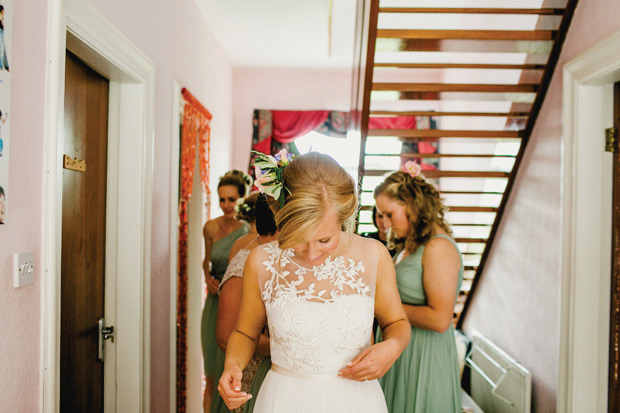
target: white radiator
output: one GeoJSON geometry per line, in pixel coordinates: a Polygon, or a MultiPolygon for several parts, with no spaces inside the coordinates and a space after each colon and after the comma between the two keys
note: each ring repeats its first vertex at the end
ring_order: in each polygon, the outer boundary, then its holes
{"type": "Polygon", "coordinates": [[[491,413],[530,413],[531,401],[531,373],[485,337],[478,332],[474,330],[472,337],[472,348],[466,361],[471,368],[471,396],[484,412],[491,413]]]}

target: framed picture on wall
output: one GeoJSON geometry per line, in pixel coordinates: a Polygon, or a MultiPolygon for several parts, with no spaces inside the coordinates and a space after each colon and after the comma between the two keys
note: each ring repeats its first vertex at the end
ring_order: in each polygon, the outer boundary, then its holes
{"type": "Polygon", "coordinates": [[[11,72],[10,72],[12,36],[12,12],[13,0],[0,0],[0,225],[6,224],[7,220],[7,216],[8,202],[10,198],[9,187],[9,148],[10,126],[10,86],[11,72]]]}

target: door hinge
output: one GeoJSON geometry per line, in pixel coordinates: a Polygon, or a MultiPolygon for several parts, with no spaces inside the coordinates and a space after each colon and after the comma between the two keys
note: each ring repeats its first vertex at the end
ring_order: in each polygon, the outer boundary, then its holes
{"type": "Polygon", "coordinates": [[[616,134],[616,130],[615,126],[610,128],[605,129],[605,151],[615,153],[617,144],[616,141],[617,141],[616,134]]]}

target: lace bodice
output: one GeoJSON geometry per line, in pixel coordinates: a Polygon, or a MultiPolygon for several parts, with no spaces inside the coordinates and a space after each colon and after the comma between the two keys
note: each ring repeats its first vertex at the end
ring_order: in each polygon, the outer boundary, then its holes
{"type": "Polygon", "coordinates": [[[263,264],[265,271],[259,271],[259,284],[268,319],[271,341],[271,354],[273,363],[291,370],[313,374],[334,375],[370,344],[374,311],[374,296],[378,254],[376,241],[365,239],[355,235],[342,234],[339,249],[345,251],[334,257],[330,257],[322,264],[309,269],[295,263],[295,252],[291,249],[281,251],[276,241],[260,247],[265,258],[263,264]]]}

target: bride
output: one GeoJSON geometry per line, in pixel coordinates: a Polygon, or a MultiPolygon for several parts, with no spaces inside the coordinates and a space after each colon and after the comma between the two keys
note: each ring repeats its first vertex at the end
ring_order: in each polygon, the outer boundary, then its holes
{"type": "Polygon", "coordinates": [[[250,253],[244,269],[242,302],[237,326],[229,338],[224,371],[219,381],[218,390],[229,408],[235,408],[257,396],[254,412],[387,412],[385,400],[377,379],[385,374],[409,342],[410,330],[397,290],[393,265],[389,253],[381,243],[341,230],[357,211],[357,196],[353,179],[329,156],[311,152],[294,159],[284,152],[273,157],[261,155],[255,163],[259,188],[273,197],[272,204],[279,233],[278,240],[256,248],[250,253]],[[272,361],[272,366],[257,395],[251,395],[241,391],[242,372],[254,353],[257,341],[266,322],[269,326],[272,361]],[[376,315],[382,330],[385,341],[371,346],[372,323],[376,315]]]}

